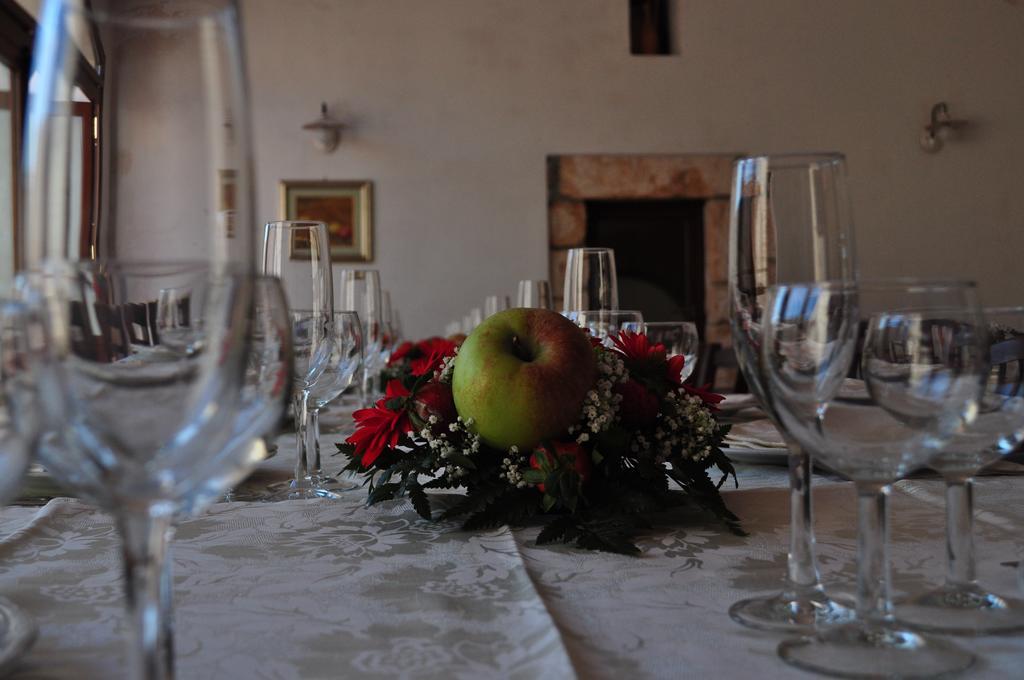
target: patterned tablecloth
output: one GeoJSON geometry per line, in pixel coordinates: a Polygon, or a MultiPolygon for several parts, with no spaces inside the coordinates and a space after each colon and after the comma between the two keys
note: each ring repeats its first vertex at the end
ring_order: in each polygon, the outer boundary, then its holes
{"type": "MultiPolygon", "coordinates": [[[[726,608],[739,598],[776,589],[785,565],[788,515],[784,469],[746,466],[740,470],[741,490],[726,490],[726,502],[742,518],[749,537],[736,537],[705,517],[663,515],[656,531],[642,540],[643,556],[635,558],[532,545],[537,529],[464,533],[455,524],[423,522],[403,500],[365,508],[363,492],[347,493],[340,502],[219,503],[201,517],[181,524],[173,548],[179,678],[560,678],[801,677],[774,656],[780,636],[747,630],[730,621],[726,608]]],[[[40,622],[41,636],[13,678],[118,678],[126,629],[117,538],[109,517],[77,501],[57,498],[42,508],[10,507],[0,512],[0,593],[29,611],[40,622]]],[[[939,481],[902,481],[893,492],[893,559],[899,591],[917,590],[941,577],[943,556],[943,495],[939,481]]],[[[1014,563],[1022,548],[1024,477],[992,477],[979,480],[977,536],[981,578],[1002,593],[1020,595],[1014,563]]],[[[828,587],[835,595],[852,591],[856,523],[851,486],[821,477],[816,492],[819,561],[828,587]]],[[[960,641],[982,657],[972,676],[998,678],[1020,676],[1024,655],[1024,635],[960,641]]],[[[276,466],[288,462],[284,446],[276,466]]]]}

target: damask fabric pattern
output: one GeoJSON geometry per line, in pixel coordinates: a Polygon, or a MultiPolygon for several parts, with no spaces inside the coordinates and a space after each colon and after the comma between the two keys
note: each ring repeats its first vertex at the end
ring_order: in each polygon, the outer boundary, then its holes
{"type": "MultiPolygon", "coordinates": [[[[706,517],[667,515],[644,541],[640,558],[590,553],[562,546],[535,547],[536,528],[465,533],[452,523],[421,521],[403,500],[365,508],[362,492],[348,493],[341,502],[223,503],[179,527],[173,548],[178,670],[180,678],[562,678],[799,677],[774,656],[780,636],[747,630],[730,621],[725,611],[735,599],[774,589],[784,568],[788,513],[784,471],[740,470],[741,490],[726,490],[726,501],[743,519],[750,536],[734,536],[706,517]]],[[[12,678],[119,678],[125,627],[117,537],[109,517],[77,501],[58,498],[42,508],[6,508],[0,514],[0,592],[30,612],[40,623],[41,637],[12,678]]],[[[942,486],[936,481],[902,482],[893,493],[893,559],[900,589],[917,589],[942,575],[942,486]]],[[[1002,592],[1019,594],[1015,568],[1003,565],[1020,557],[1024,478],[985,478],[978,483],[980,576],[1002,592]]],[[[822,479],[816,494],[819,556],[829,586],[836,593],[852,591],[856,526],[851,486],[822,479]]],[[[984,657],[972,677],[1014,677],[1024,657],[1024,636],[961,641],[984,657]]]]}

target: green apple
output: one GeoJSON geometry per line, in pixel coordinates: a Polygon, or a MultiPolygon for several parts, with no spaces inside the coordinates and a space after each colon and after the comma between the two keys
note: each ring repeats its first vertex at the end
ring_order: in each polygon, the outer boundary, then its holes
{"type": "Polygon", "coordinates": [[[503,311],[488,318],[472,332],[462,345],[454,364],[453,395],[458,414],[465,420],[473,418],[472,428],[486,444],[502,450],[516,446],[527,453],[542,441],[566,435],[569,428],[579,420],[586,395],[596,384],[597,368],[594,350],[586,333],[555,311],[520,308],[503,311]]]}

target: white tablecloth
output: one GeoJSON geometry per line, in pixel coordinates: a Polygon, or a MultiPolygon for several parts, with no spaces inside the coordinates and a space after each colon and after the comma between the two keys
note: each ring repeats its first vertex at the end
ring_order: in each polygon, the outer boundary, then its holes
{"type": "MultiPolygon", "coordinates": [[[[666,514],[655,532],[641,540],[641,558],[586,552],[563,546],[534,546],[535,529],[462,533],[455,524],[423,522],[403,500],[366,508],[362,491],[347,493],[341,501],[294,501],[274,503],[223,503],[179,528],[173,547],[178,672],[180,678],[567,678],[790,677],[804,675],[775,658],[775,648],[782,636],[747,630],[728,619],[727,607],[737,599],[777,589],[786,561],[788,497],[782,468],[744,467],[740,474],[741,490],[725,490],[727,504],[741,517],[749,537],[736,537],[709,518],[666,514]]],[[[77,501],[57,498],[42,508],[9,507],[0,514],[0,594],[18,603],[40,622],[41,636],[13,678],[118,678],[126,632],[117,537],[109,517],[77,501]]],[[[939,481],[902,481],[893,492],[893,560],[898,590],[917,590],[940,579],[943,566],[943,494],[939,481]]],[[[991,477],[977,482],[979,577],[1002,593],[1020,595],[1015,569],[1004,564],[1020,557],[1024,477],[991,477]]],[[[829,591],[842,596],[854,588],[855,511],[851,486],[822,477],[816,491],[819,560],[829,591]]],[[[1020,677],[1024,636],[959,640],[982,657],[972,676],[989,678],[1020,677]]],[[[275,465],[287,464],[290,449],[284,446],[275,465]]]]}

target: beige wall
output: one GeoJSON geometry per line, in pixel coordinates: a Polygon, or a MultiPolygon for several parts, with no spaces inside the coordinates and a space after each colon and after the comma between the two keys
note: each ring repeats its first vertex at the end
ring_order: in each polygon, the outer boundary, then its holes
{"type": "Polygon", "coordinates": [[[1018,274],[1024,235],[1024,184],[1017,169],[1024,160],[1024,5],[999,0],[680,0],[678,56],[632,57],[628,55],[626,1],[615,0],[243,0],[253,97],[260,215],[277,216],[279,179],[372,179],[376,185],[375,264],[399,305],[411,336],[436,332],[491,292],[512,291],[518,278],[547,276],[545,156],[549,153],[838,150],[848,153],[862,272],[868,275],[905,274],[974,276],[991,302],[1023,302],[1024,287],[1018,274]],[[954,114],[977,122],[971,138],[949,143],[936,155],[922,153],[917,140],[931,104],[948,99],[954,114]],[[301,125],[316,116],[321,98],[352,124],[336,154],[316,152],[301,125]]]}

